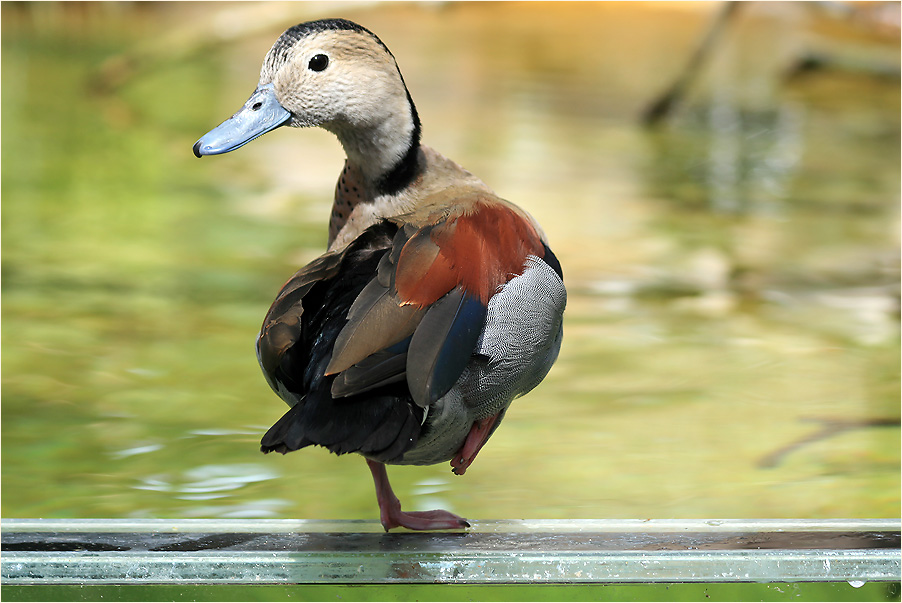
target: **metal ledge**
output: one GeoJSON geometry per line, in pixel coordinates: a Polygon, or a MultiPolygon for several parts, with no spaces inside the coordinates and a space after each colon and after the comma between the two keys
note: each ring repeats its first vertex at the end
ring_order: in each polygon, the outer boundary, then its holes
{"type": "Polygon", "coordinates": [[[260,520],[64,520],[12,519],[2,520],[2,580],[4,585],[69,584],[353,584],[444,583],[491,584],[810,582],[845,582],[900,581],[900,520],[513,520],[474,522],[468,531],[429,533],[384,533],[376,521],[260,520]]]}

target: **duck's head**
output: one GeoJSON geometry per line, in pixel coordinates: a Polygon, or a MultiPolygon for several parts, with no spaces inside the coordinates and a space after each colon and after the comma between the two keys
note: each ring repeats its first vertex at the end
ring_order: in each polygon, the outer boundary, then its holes
{"type": "Polygon", "coordinates": [[[264,59],[257,88],[241,109],[230,118],[198,140],[193,147],[196,157],[227,153],[280,126],[304,127],[321,126],[337,135],[350,158],[365,162],[388,163],[372,168],[384,172],[419,144],[419,121],[414,106],[393,56],[385,45],[372,33],[358,24],[342,19],[327,19],[299,24],[285,31],[274,44],[264,59]]]}

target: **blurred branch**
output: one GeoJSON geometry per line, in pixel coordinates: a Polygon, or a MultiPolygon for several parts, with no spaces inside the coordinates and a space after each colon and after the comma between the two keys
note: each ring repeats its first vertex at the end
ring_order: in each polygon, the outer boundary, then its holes
{"type": "MultiPolygon", "coordinates": [[[[899,77],[898,45],[900,33],[900,2],[858,2],[824,1],[797,3],[805,10],[801,33],[806,34],[808,47],[787,56],[788,69],[773,76],[782,79],[818,70],[845,71],[879,77],[899,77]],[[862,52],[861,45],[883,47],[880,53],[862,52]]],[[[743,10],[748,14],[757,3],[730,1],[723,5],[702,37],[695,51],[672,85],[646,108],[641,117],[641,122],[647,126],[653,126],[670,116],[685,97],[709,58],[722,46],[726,35],[730,33],[730,23],[735,21],[738,5],[744,4],[743,10]]],[[[787,19],[787,15],[778,13],[777,19],[787,19]]]]}
{"type": "Polygon", "coordinates": [[[730,1],[723,4],[686,66],[679,76],[669,88],[643,112],[642,123],[649,126],[655,125],[670,114],[685,95],[689,87],[695,79],[706,59],[716,46],[723,35],[729,23],[735,15],[740,3],[735,1],[730,1]]]}
{"type": "Polygon", "coordinates": [[[834,53],[816,52],[810,52],[798,60],[787,72],[787,77],[791,78],[813,72],[830,70],[866,74],[876,77],[897,78],[901,76],[898,64],[887,62],[879,62],[869,59],[861,59],[846,57],[834,53]]]}
{"type": "Polygon", "coordinates": [[[882,418],[858,420],[813,418],[807,418],[806,421],[821,423],[822,427],[817,431],[807,436],[801,438],[763,457],[758,464],[758,468],[772,468],[778,466],[786,456],[806,445],[811,444],[854,429],[877,427],[900,427],[900,418],[882,418]]]}

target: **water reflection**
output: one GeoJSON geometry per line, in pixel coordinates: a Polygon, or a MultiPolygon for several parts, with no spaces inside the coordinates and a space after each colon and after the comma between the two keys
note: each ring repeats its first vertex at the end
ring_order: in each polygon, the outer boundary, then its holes
{"type": "Polygon", "coordinates": [[[159,450],[164,446],[161,444],[149,444],[147,445],[134,447],[123,450],[116,451],[110,454],[115,458],[120,459],[140,454],[145,454],[159,450]]]}
{"type": "MultiPolygon", "coordinates": [[[[260,499],[238,503],[234,502],[235,494],[249,485],[276,479],[282,477],[270,467],[261,464],[245,463],[246,464],[203,465],[186,469],[177,474],[164,473],[141,477],[133,487],[138,490],[166,493],[174,500],[191,501],[221,501],[225,504],[211,505],[192,504],[180,510],[180,515],[187,517],[211,517],[230,518],[253,517],[278,517],[280,510],[290,506],[291,502],[274,499],[260,499]]],[[[153,517],[156,511],[139,509],[129,513],[130,517],[153,517]]]]}
{"type": "Polygon", "coordinates": [[[775,214],[779,203],[788,193],[787,181],[791,176],[802,152],[801,141],[800,114],[789,106],[782,106],[771,116],[743,116],[733,103],[716,99],[710,108],[707,125],[712,134],[707,164],[709,168],[705,182],[711,196],[710,205],[712,210],[718,212],[738,212],[775,214]]]}

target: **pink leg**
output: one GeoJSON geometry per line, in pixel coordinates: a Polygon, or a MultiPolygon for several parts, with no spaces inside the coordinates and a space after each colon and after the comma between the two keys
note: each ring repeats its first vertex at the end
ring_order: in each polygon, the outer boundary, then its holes
{"type": "Polygon", "coordinates": [[[480,449],[484,446],[499,415],[495,415],[474,423],[461,449],[451,462],[452,468],[452,472],[458,475],[463,475],[472,463],[480,449]]]}
{"type": "Polygon", "coordinates": [[[374,478],[381,523],[386,531],[396,527],[403,527],[413,530],[423,530],[456,529],[469,527],[469,523],[463,518],[444,510],[437,510],[418,512],[402,512],[400,502],[390,486],[385,465],[381,463],[367,459],[367,463],[374,478]]]}

